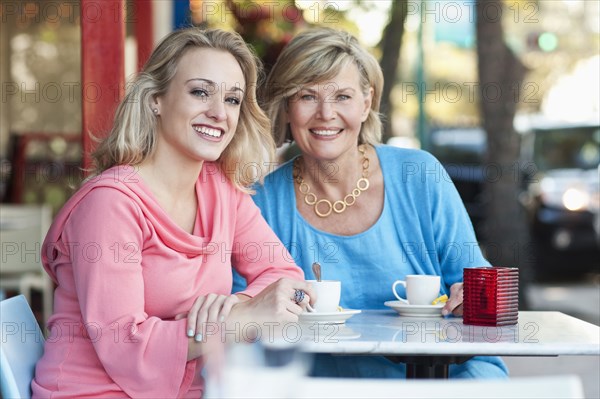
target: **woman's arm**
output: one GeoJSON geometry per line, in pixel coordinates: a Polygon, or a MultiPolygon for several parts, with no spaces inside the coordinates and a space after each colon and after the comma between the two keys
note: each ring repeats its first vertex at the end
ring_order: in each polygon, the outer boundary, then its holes
{"type": "Polygon", "coordinates": [[[147,396],[150,392],[154,397],[176,397],[188,382],[189,376],[195,370],[195,362],[188,363],[188,343],[185,320],[165,320],[149,316],[145,311],[145,295],[152,295],[145,292],[142,262],[145,222],[140,210],[131,199],[117,190],[108,188],[99,188],[90,192],[72,212],[63,232],[63,240],[69,245],[76,292],[83,321],[90,332],[97,333],[90,337],[99,360],[110,377],[131,397],[147,396]]]}
{"type": "Polygon", "coordinates": [[[269,285],[282,278],[288,278],[296,280],[304,280],[304,273],[295,263],[293,258],[279,239],[268,225],[262,216],[259,209],[254,203],[249,195],[239,193],[238,198],[238,203],[235,233],[235,246],[238,250],[234,251],[232,260],[234,267],[248,282],[247,288],[238,294],[246,295],[251,297],[256,295],[269,285]]]}

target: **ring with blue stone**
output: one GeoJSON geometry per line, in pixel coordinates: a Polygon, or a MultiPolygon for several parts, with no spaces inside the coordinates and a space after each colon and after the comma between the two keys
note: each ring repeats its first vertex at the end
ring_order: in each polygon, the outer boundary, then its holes
{"type": "Polygon", "coordinates": [[[295,292],[294,296],[294,300],[296,304],[299,304],[304,300],[305,296],[305,292],[302,290],[296,289],[295,292]]]}

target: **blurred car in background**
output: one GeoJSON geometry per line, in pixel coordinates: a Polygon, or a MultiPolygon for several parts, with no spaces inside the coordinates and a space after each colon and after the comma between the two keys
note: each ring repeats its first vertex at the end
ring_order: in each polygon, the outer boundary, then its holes
{"type": "MultiPolygon", "coordinates": [[[[537,279],[545,279],[568,274],[574,275],[589,272],[600,272],[600,226],[599,193],[600,127],[598,121],[586,123],[570,123],[549,121],[543,118],[515,119],[515,127],[520,134],[521,144],[519,191],[519,201],[524,207],[530,234],[534,256],[533,269],[529,272],[537,279]]],[[[480,238],[485,215],[483,192],[485,172],[486,133],[481,127],[435,129],[431,131],[429,151],[441,161],[460,194],[477,234],[480,238]]]]}
{"type": "Polygon", "coordinates": [[[600,160],[600,125],[598,121],[574,123],[560,122],[530,118],[515,122],[515,126],[522,135],[521,170],[535,170],[524,181],[521,202],[526,209],[536,257],[535,271],[537,276],[586,272],[599,272],[600,244],[599,208],[600,204],[599,184],[600,160]]]}

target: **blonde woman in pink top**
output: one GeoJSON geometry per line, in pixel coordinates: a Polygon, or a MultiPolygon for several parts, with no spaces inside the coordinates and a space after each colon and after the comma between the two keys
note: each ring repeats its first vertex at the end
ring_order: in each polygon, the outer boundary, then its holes
{"type": "Polygon", "coordinates": [[[119,105],[111,132],[94,153],[95,173],[58,213],[43,246],[43,264],[57,286],[55,294],[55,312],[48,322],[49,333],[43,358],[38,363],[32,387],[33,397],[151,397],[156,398],[201,397],[204,385],[200,373],[205,357],[210,355],[211,342],[247,338],[246,323],[294,322],[306,306],[312,290],[282,244],[265,222],[249,195],[249,187],[260,174],[273,149],[268,120],[257,105],[255,93],[258,71],[257,60],[238,34],[217,30],[191,29],[173,32],[159,44],[119,105]],[[231,296],[232,266],[250,282],[245,292],[231,296]]]}

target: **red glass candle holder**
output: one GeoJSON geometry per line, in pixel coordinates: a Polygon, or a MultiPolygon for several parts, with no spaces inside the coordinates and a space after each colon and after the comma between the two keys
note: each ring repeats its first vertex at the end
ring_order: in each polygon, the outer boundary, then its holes
{"type": "Polygon", "coordinates": [[[465,268],[463,274],[463,304],[464,308],[463,319],[464,324],[488,326],[496,326],[516,324],[518,320],[518,269],[505,267],[476,267],[474,268],[465,268]]]}

